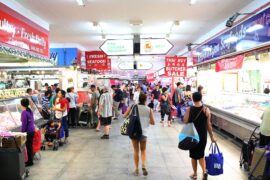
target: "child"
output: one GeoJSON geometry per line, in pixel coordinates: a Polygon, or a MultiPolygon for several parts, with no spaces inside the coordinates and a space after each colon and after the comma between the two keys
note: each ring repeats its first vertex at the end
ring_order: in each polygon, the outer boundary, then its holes
{"type": "Polygon", "coordinates": [[[53,140],[56,139],[58,134],[59,130],[60,127],[59,122],[54,122],[53,120],[49,120],[47,126],[45,128],[45,138],[48,143],[48,145],[53,145],[53,140]]]}

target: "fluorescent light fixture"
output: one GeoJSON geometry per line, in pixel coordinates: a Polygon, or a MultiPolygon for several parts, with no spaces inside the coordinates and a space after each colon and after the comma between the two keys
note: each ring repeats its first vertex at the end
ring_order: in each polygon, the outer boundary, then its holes
{"type": "Polygon", "coordinates": [[[234,36],[232,36],[224,40],[224,43],[230,43],[237,42],[238,41],[238,37],[234,36]]]}
{"type": "Polygon", "coordinates": [[[189,3],[189,5],[192,5],[196,4],[197,0],[190,0],[189,3]]]}
{"type": "Polygon", "coordinates": [[[85,2],[84,1],[86,0],[76,0],[79,6],[85,6],[85,2]]]}
{"type": "Polygon", "coordinates": [[[256,24],[252,26],[247,29],[246,32],[250,33],[264,28],[264,26],[260,24],[256,24]]]}
{"type": "Polygon", "coordinates": [[[208,52],[212,51],[212,48],[210,47],[205,47],[203,50],[203,51],[208,52]]]}
{"type": "Polygon", "coordinates": [[[134,35],[106,35],[106,39],[134,39],[134,35]]]}
{"type": "Polygon", "coordinates": [[[130,20],[130,22],[129,22],[131,26],[139,26],[143,25],[143,21],[141,20],[130,20]]]}
{"type": "Polygon", "coordinates": [[[201,52],[195,52],[196,57],[197,56],[200,56],[201,54],[201,52]]]}

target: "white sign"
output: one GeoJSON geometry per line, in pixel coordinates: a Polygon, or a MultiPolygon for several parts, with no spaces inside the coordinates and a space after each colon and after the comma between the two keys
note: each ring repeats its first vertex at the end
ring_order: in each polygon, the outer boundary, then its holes
{"type": "Polygon", "coordinates": [[[170,51],[173,46],[167,39],[141,39],[140,42],[140,54],[145,55],[165,54],[166,54],[170,51]]]}
{"type": "Polygon", "coordinates": [[[131,39],[129,40],[107,40],[101,45],[100,49],[109,56],[113,56],[128,55],[133,55],[133,40],[131,39]]]}
{"type": "Polygon", "coordinates": [[[128,62],[122,62],[118,64],[118,68],[122,70],[133,70],[134,68],[134,62],[132,61],[128,62]]]}
{"type": "Polygon", "coordinates": [[[137,64],[137,69],[140,70],[147,70],[152,68],[153,66],[153,64],[149,62],[144,62],[138,61],[137,64]]]}

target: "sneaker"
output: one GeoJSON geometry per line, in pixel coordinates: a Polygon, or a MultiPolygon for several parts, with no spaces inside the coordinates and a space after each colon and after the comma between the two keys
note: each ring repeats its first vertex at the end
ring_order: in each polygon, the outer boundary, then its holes
{"type": "Polygon", "coordinates": [[[103,139],[109,139],[109,135],[104,135],[100,138],[103,139]]]}

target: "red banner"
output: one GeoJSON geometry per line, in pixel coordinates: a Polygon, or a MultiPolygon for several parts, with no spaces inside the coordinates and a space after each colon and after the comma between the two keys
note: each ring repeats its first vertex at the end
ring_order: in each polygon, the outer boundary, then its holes
{"type": "Polygon", "coordinates": [[[232,58],[227,58],[220,60],[216,62],[216,72],[224,71],[228,70],[241,69],[243,64],[244,59],[244,55],[240,55],[232,58]]]}
{"type": "Polygon", "coordinates": [[[146,80],[147,82],[151,82],[155,81],[154,73],[148,73],[150,74],[146,74],[146,80]]]}
{"type": "Polygon", "coordinates": [[[106,54],[102,51],[92,51],[88,52],[85,52],[86,65],[86,69],[93,69],[99,71],[110,71],[111,69],[111,59],[108,59],[106,54]]]}
{"type": "Polygon", "coordinates": [[[2,43],[10,45],[16,47],[21,48],[26,50],[46,57],[49,58],[49,42],[48,38],[49,36],[49,32],[45,29],[36,24],[20,14],[10,8],[2,3],[0,3],[0,43],[2,43]]]}
{"type": "Polygon", "coordinates": [[[175,77],[185,77],[187,73],[187,57],[180,57],[174,56],[176,57],[166,57],[165,62],[165,74],[166,76],[175,77]]]}

